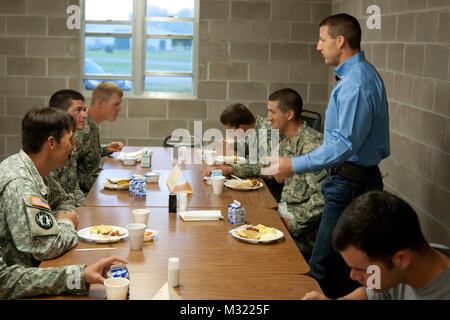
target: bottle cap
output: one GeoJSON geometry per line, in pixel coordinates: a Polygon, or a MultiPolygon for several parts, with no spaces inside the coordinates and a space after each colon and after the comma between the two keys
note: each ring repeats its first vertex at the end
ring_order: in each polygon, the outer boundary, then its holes
{"type": "Polygon", "coordinates": [[[175,257],[172,257],[168,259],[168,267],[174,269],[180,268],[179,267],[179,258],[175,257]]]}

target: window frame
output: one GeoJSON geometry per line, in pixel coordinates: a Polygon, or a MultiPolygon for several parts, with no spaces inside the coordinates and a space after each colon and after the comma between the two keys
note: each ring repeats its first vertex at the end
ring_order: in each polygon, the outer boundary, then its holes
{"type": "Polygon", "coordinates": [[[131,37],[131,76],[102,76],[101,78],[105,80],[131,80],[133,83],[131,91],[123,91],[124,98],[174,99],[192,100],[197,99],[198,71],[199,18],[199,0],[194,0],[194,18],[156,17],[146,17],[146,0],[133,0],[133,21],[99,20],[85,20],[85,0],[80,0],[81,9],[81,22],[79,48],[79,54],[80,58],[79,63],[79,83],[82,93],[87,97],[91,97],[93,90],[86,90],[84,80],[89,79],[99,79],[98,76],[85,75],[85,36],[123,37],[131,37]],[[145,70],[146,58],[146,46],[147,40],[153,38],[186,39],[192,39],[193,43],[192,56],[192,73],[185,72],[181,73],[171,72],[149,72],[145,70]],[[169,92],[154,92],[144,91],[144,77],[153,75],[166,76],[174,76],[178,77],[183,76],[192,77],[192,92],[185,93],[169,92]],[[146,30],[147,21],[182,22],[193,22],[193,36],[167,34],[147,35],[146,30]],[[132,33],[86,33],[85,28],[86,24],[117,24],[132,25],[132,33]],[[138,16],[136,12],[140,13],[138,16]]]}

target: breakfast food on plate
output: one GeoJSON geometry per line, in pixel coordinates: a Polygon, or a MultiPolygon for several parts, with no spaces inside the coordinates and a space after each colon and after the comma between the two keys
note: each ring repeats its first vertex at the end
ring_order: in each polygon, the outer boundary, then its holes
{"type": "Polygon", "coordinates": [[[125,234],[121,234],[120,231],[115,228],[111,226],[103,225],[93,226],[89,231],[91,233],[103,235],[108,236],[122,236],[125,234]]]}
{"type": "Polygon", "coordinates": [[[144,236],[149,236],[153,235],[153,232],[149,231],[147,233],[147,230],[144,234],[144,236]]]}
{"type": "Polygon", "coordinates": [[[251,230],[243,229],[245,230],[239,230],[237,233],[237,235],[244,238],[257,240],[261,237],[260,236],[259,232],[251,230]]]}
{"type": "Polygon", "coordinates": [[[129,180],[131,179],[123,179],[111,178],[107,178],[108,182],[112,184],[118,184],[116,185],[120,188],[125,188],[129,187],[129,180]]]}
{"type": "Polygon", "coordinates": [[[274,239],[278,236],[277,232],[278,231],[274,228],[267,227],[261,224],[256,225],[258,226],[248,226],[244,229],[242,229],[236,232],[236,235],[247,239],[262,240],[270,240],[274,239]]]}
{"type": "Polygon", "coordinates": [[[259,186],[259,182],[256,180],[249,179],[243,180],[238,180],[237,179],[229,181],[229,183],[232,187],[241,188],[250,188],[259,186]]]}
{"type": "Polygon", "coordinates": [[[267,227],[261,224],[260,224],[256,226],[259,230],[260,236],[260,240],[269,240],[273,239],[277,237],[277,230],[274,228],[267,227]]]}

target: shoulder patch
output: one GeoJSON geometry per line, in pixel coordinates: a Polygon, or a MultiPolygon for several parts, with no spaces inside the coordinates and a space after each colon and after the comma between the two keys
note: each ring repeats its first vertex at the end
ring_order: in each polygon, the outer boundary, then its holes
{"type": "Polygon", "coordinates": [[[37,225],[46,230],[48,230],[52,228],[53,226],[53,220],[49,213],[45,211],[41,211],[35,214],[35,221],[37,224],[37,225]]]}
{"type": "Polygon", "coordinates": [[[47,201],[47,200],[44,199],[38,196],[32,195],[30,196],[31,204],[34,206],[42,207],[45,208],[49,210],[51,210],[51,209],[47,201]]]}

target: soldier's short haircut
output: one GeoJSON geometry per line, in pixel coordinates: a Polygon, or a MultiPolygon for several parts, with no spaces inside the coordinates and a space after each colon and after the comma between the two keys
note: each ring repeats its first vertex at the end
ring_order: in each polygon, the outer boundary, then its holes
{"type": "Polygon", "coordinates": [[[391,193],[384,191],[370,191],[354,199],[342,213],[335,227],[332,240],[333,248],[337,251],[342,251],[352,246],[366,253],[368,257],[384,261],[391,266],[391,259],[394,254],[400,250],[405,249],[411,249],[419,252],[428,246],[421,230],[417,215],[409,204],[391,193]]]}
{"type": "Polygon", "coordinates": [[[63,135],[70,131],[74,132],[76,128],[76,122],[74,117],[69,113],[60,109],[47,107],[43,108],[33,108],[28,111],[22,120],[22,148],[27,154],[32,153],[38,153],[49,137],[53,136],[56,140],[59,143],[63,135]]]}
{"type": "Polygon", "coordinates": [[[299,120],[303,109],[303,102],[300,94],[293,89],[289,88],[284,88],[276,91],[272,93],[269,97],[268,101],[279,101],[278,107],[281,111],[286,112],[291,109],[294,111],[296,121],[299,120]]]}
{"type": "Polygon", "coordinates": [[[240,124],[241,125],[247,125],[255,123],[256,119],[252,112],[244,105],[240,103],[235,103],[237,104],[232,104],[225,108],[222,112],[220,116],[220,120],[223,125],[227,125],[234,128],[238,128],[240,124]]]}
{"type": "Polygon", "coordinates": [[[96,86],[93,91],[91,99],[91,105],[93,105],[98,101],[96,100],[102,99],[106,101],[108,101],[115,92],[119,97],[123,97],[123,92],[121,88],[115,83],[111,81],[103,81],[96,86]]]}
{"type": "Polygon", "coordinates": [[[333,15],[326,18],[319,24],[319,27],[328,26],[328,34],[332,37],[330,38],[336,39],[339,35],[343,36],[348,43],[350,47],[355,50],[360,50],[361,34],[361,28],[359,23],[357,19],[350,15],[343,13],[333,15]]]}
{"type": "Polygon", "coordinates": [[[80,100],[85,101],[85,99],[83,95],[77,91],[69,89],[63,89],[54,93],[51,97],[49,101],[49,107],[58,108],[62,109],[66,111],[69,109],[72,104],[72,100],[80,100]]]}

